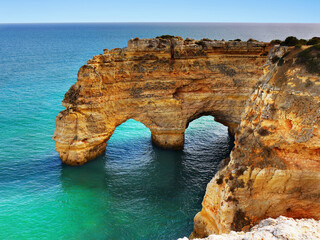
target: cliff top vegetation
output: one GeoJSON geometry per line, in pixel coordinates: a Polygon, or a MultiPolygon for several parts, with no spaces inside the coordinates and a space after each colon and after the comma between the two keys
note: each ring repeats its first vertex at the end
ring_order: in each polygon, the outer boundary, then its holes
{"type": "Polygon", "coordinates": [[[309,73],[315,73],[319,75],[320,75],[320,43],[304,50],[298,54],[298,56],[297,63],[302,64],[304,65],[309,73]]]}

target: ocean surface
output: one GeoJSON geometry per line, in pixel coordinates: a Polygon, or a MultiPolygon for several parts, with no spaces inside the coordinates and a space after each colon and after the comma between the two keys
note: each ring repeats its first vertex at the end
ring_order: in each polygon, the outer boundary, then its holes
{"type": "Polygon", "coordinates": [[[63,108],[61,104],[64,94],[76,80],[78,70],[92,56],[102,53],[104,48],[125,47],[130,38],[147,38],[167,34],[198,39],[205,38],[230,40],[238,38],[245,40],[252,38],[262,41],[284,38],[291,35],[301,38],[309,38],[320,35],[320,24],[278,24],[190,23],[116,23],[102,24],[0,24],[0,210],[0,239],[120,239],[174,239],[189,235],[193,228],[193,218],[200,209],[206,186],[217,170],[219,162],[228,156],[234,142],[228,135],[226,127],[218,123],[210,116],[200,118],[191,122],[186,132],[186,143],[183,151],[166,151],[152,145],[150,131],[142,124],[133,120],[129,120],[118,127],[110,140],[104,155],[81,167],[62,166],[52,138],[55,127],[55,117],[63,108]]]}

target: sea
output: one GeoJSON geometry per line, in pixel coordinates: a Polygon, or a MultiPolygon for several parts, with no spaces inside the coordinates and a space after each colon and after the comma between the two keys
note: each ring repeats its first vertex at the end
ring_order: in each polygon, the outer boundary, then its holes
{"type": "Polygon", "coordinates": [[[80,167],[73,167],[62,164],[52,139],[55,128],[55,117],[64,108],[61,103],[65,93],[76,81],[79,68],[95,55],[101,54],[105,48],[125,47],[130,38],[151,38],[165,34],[198,39],[205,38],[230,40],[239,38],[245,40],[252,38],[262,41],[269,41],[273,39],[285,39],[288,35],[306,39],[320,35],[320,24],[266,24],[244,23],[76,23],[72,24],[0,24],[0,239],[48,239],[89,240],[93,239],[116,240],[164,239],[169,240],[189,235],[193,229],[193,218],[201,209],[201,203],[208,183],[217,171],[221,160],[228,156],[233,146],[233,138],[229,135],[226,127],[214,121],[213,116],[205,116],[191,122],[186,132],[186,141],[184,149],[180,151],[172,151],[160,149],[152,144],[150,131],[141,123],[129,120],[118,127],[108,143],[105,154],[80,167]]]}

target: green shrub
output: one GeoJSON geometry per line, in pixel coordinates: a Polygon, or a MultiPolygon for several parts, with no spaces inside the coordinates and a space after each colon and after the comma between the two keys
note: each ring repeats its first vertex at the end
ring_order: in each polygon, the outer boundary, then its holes
{"type": "Polygon", "coordinates": [[[308,41],[305,39],[300,39],[298,44],[302,45],[306,45],[308,41]]]}
{"type": "Polygon", "coordinates": [[[200,40],[195,42],[195,44],[196,44],[203,47],[204,49],[206,46],[205,42],[211,41],[213,40],[206,38],[204,38],[200,40]]]}
{"type": "Polygon", "coordinates": [[[279,43],[278,41],[280,41],[280,44],[280,45],[285,46],[295,46],[299,48],[301,48],[302,45],[306,45],[308,41],[305,39],[297,39],[297,38],[293,36],[290,36],[286,38],[284,42],[283,40],[282,42],[280,40],[274,40],[272,41],[277,41],[277,43],[278,45],[279,43]]]}
{"type": "Polygon", "coordinates": [[[234,39],[236,40],[232,40],[234,41],[241,42],[241,39],[234,39]]]}
{"type": "Polygon", "coordinates": [[[282,43],[282,41],[278,39],[274,39],[276,40],[273,40],[269,43],[272,45],[278,45],[282,43]]]}
{"type": "Polygon", "coordinates": [[[306,45],[315,45],[320,43],[320,37],[313,37],[313,38],[308,41],[307,41],[306,45]]]}
{"type": "Polygon", "coordinates": [[[319,44],[320,42],[320,37],[313,37],[313,38],[309,40],[303,39],[297,39],[297,38],[293,36],[290,36],[286,38],[285,41],[282,41],[278,39],[273,40],[269,43],[272,45],[277,45],[279,44],[283,46],[295,46],[299,48],[301,48],[302,45],[312,45],[319,44]]]}
{"type": "Polygon", "coordinates": [[[195,41],[193,39],[187,38],[185,40],[186,42],[195,41]]]}
{"type": "MultiPolygon", "coordinates": [[[[317,51],[318,50],[320,50],[320,44],[318,44],[312,47],[317,51]]],[[[320,58],[320,54],[318,51],[318,56],[316,57],[320,58]]]]}
{"type": "Polygon", "coordinates": [[[198,41],[197,41],[194,43],[200,46],[205,47],[206,46],[204,41],[202,40],[198,41]]]}
{"type": "Polygon", "coordinates": [[[315,73],[319,75],[320,75],[320,44],[318,44],[305,50],[299,53],[297,59],[297,63],[300,64],[304,65],[309,73],[315,73]]]}
{"type": "Polygon", "coordinates": [[[285,41],[284,41],[280,44],[283,46],[294,46],[298,44],[299,42],[299,41],[296,37],[292,36],[290,36],[286,38],[285,41]]]}
{"type": "Polygon", "coordinates": [[[160,35],[162,36],[158,36],[155,38],[166,39],[171,39],[175,38],[182,39],[182,37],[170,35],[160,35]]]}
{"type": "Polygon", "coordinates": [[[250,38],[250,40],[249,38],[247,42],[259,42],[259,41],[252,38],[250,38]]]}

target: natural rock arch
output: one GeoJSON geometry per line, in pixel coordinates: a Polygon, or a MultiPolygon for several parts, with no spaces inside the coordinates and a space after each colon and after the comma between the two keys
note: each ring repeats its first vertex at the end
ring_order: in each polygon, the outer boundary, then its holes
{"type": "Polygon", "coordinates": [[[202,205],[202,210],[195,217],[193,237],[204,237],[214,233],[226,233],[232,230],[246,230],[263,219],[282,215],[297,218],[311,218],[320,219],[320,97],[320,74],[310,72],[310,61],[303,58],[319,56],[319,47],[315,46],[303,51],[306,47],[299,48],[277,47],[271,52],[265,66],[270,46],[265,43],[250,42],[198,41],[175,39],[160,39],[130,40],[127,48],[105,51],[103,55],[96,56],[80,69],[77,83],[66,93],[63,103],[66,109],[58,114],[56,121],[57,127],[53,138],[56,142],[56,148],[63,162],[72,165],[82,164],[102,153],[116,126],[128,119],[132,118],[143,123],[151,130],[153,141],[160,146],[167,148],[177,148],[183,146],[183,135],[188,122],[200,115],[210,113],[215,119],[228,127],[232,134],[239,125],[235,139],[235,145],[230,155],[230,162],[218,172],[208,185],[202,205]],[[263,79],[263,85],[259,83],[263,79]]]}
{"type": "Polygon", "coordinates": [[[103,54],[95,56],[80,68],[77,81],[65,95],[63,102],[66,109],[58,114],[56,121],[56,129],[53,138],[56,142],[56,149],[64,163],[72,165],[80,165],[96,157],[104,152],[107,142],[117,126],[129,119],[134,119],[144,124],[151,132],[153,142],[160,147],[170,149],[182,149],[184,142],[184,133],[188,123],[199,116],[208,114],[214,117],[216,121],[226,125],[233,134],[240,122],[241,114],[244,110],[247,99],[264,74],[263,67],[270,49],[269,44],[260,42],[212,41],[199,41],[175,39],[136,39],[128,41],[128,47],[121,49],[105,50],[103,54]]]}

